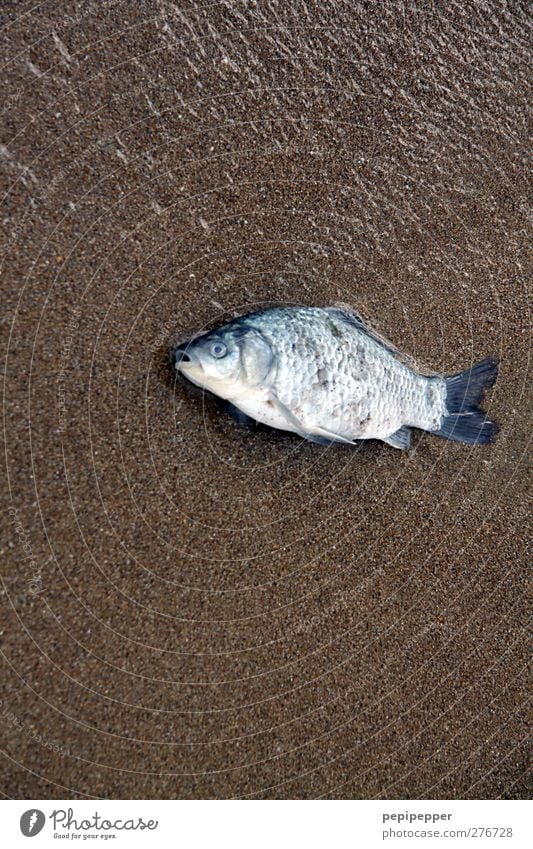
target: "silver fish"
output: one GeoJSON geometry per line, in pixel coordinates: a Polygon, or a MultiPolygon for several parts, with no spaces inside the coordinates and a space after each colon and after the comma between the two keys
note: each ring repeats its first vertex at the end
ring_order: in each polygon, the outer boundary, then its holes
{"type": "Polygon", "coordinates": [[[353,444],[358,440],[379,439],[396,448],[409,449],[412,428],[424,430],[443,438],[470,444],[485,444],[493,441],[498,429],[477,406],[487,388],[495,382],[498,370],[497,360],[489,357],[466,371],[449,377],[422,374],[408,364],[399,352],[367,326],[359,315],[337,307],[283,307],[268,309],[242,316],[218,329],[200,335],[174,349],[171,355],[172,366],[193,383],[226,400],[244,416],[278,429],[293,432],[310,441],[322,443],[338,442],[353,444]]]}

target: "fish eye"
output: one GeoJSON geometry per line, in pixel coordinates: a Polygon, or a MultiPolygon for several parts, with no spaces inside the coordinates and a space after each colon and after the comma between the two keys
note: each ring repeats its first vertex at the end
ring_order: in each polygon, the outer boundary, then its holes
{"type": "Polygon", "coordinates": [[[211,344],[210,348],[210,352],[213,357],[217,358],[221,358],[225,356],[227,352],[227,346],[222,342],[218,341],[211,344]]]}

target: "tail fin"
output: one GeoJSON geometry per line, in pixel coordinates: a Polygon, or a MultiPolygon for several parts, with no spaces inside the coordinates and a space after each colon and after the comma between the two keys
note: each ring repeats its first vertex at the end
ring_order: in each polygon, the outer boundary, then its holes
{"type": "Polygon", "coordinates": [[[469,444],[487,444],[493,442],[499,428],[497,424],[487,419],[486,415],[478,406],[486,390],[494,384],[498,374],[498,360],[493,357],[489,357],[467,370],[446,379],[446,401],[447,413],[443,419],[440,430],[432,432],[439,437],[469,444]]]}

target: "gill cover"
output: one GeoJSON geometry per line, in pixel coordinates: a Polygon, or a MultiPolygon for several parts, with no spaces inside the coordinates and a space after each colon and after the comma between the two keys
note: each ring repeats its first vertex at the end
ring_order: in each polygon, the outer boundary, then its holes
{"type": "Polygon", "coordinates": [[[274,354],[268,341],[260,331],[252,327],[244,325],[235,335],[240,351],[241,379],[247,386],[252,387],[265,383],[274,363],[274,354]]]}

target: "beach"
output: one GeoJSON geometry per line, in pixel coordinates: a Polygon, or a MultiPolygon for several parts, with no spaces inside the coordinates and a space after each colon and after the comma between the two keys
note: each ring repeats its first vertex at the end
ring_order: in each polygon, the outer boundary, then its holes
{"type": "Polygon", "coordinates": [[[491,799],[528,797],[527,623],[531,610],[527,571],[530,413],[530,234],[527,197],[528,14],[526,4],[357,2],[66,3],[6,3],[3,8],[2,249],[5,483],[2,544],[2,792],[9,798],[491,799]],[[408,453],[372,440],[353,447],[312,445],[291,434],[238,426],[213,400],[189,391],[169,373],[168,350],[197,332],[252,309],[281,304],[331,305],[348,304],[423,369],[452,375],[493,354],[500,359],[500,375],[483,406],[502,428],[493,446],[466,446],[417,432],[408,453]]]}

